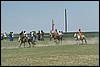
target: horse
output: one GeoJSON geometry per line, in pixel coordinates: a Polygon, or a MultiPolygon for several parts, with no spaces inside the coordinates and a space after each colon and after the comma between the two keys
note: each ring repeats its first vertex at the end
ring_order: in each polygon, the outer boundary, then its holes
{"type": "Polygon", "coordinates": [[[58,36],[58,42],[59,42],[63,43],[62,42],[63,35],[61,31],[59,31],[58,36]]]}
{"type": "Polygon", "coordinates": [[[59,35],[57,31],[57,30],[56,28],[53,35],[54,41],[55,43],[59,43],[59,35]]]}
{"type": "Polygon", "coordinates": [[[76,39],[78,46],[80,41],[82,42],[83,45],[83,40],[84,40],[86,44],[87,42],[85,35],[80,36],[80,35],[75,33],[74,35],[75,41],[76,39]]]}
{"type": "Polygon", "coordinates": [[[19,47],[23,44],[21,43],[24,43],[24,47],[25,47],[25,43],[28,42],[29,46],[30,47],[32,43],[33,47],[35,47],[33,46],[37,44],[33,41],[34,40],[29,37],[19,37],[18,42],[20,42],[19,47]]]}

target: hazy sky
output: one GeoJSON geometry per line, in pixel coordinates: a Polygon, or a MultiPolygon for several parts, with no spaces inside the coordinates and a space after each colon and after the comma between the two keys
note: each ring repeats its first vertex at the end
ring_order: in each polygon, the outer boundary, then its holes
{"type": "Polygon", "coordinates": [[[64,31],[65,29],[64,30],[65,23],[64,25],[65,19],[64,20],[65,12],[64,14],[65,9],[65,7],[68,13],[68,32],[78,31],[76,30],[79,28],[81,28],[83,32],[90,31],[99,31],[99,1],[1,1],[1,32],[5,32],[5,31],[9,33],[11,31],[18,33],[23,30],[26,30],[28,32],[35,30],[36,31],[41,30],[41,29],[45,31],[43,32],[49,32],[51,29],[52,19],[54,19],[55,28],[59,30],[60,30],[64,31]]]}

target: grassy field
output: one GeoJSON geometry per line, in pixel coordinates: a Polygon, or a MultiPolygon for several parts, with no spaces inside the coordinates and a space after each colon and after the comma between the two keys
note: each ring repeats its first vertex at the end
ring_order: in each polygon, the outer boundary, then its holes
{"type": "Polygon", "coordinates": [[[18,48],[18,44],[20,44],[16,41],[10,42],[8,41],[4,42],[6,41],[1,41],[1,66],[99,66],[99,37],[94,37],[96,38],[87,38],[88,42],[88,44],[81,45],[77,45],[74,39],[72,38],[64,39],[62,44],[56,44],[52,41],[49,41],[49,39],[45,39],[45,41],[37,41],[37,45],[36,45],[33,47],[27,48],[28,44],[27,43],[25,48],[24,49],[23,44],[21,48],[18,48]]]}

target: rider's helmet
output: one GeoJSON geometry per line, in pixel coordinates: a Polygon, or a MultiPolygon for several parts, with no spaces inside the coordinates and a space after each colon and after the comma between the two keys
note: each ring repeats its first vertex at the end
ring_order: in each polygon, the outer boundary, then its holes
{"type": "Polygon", "coordinates": [[[80,27],[79,30],[80,31],[81,31],[80,27]]]}

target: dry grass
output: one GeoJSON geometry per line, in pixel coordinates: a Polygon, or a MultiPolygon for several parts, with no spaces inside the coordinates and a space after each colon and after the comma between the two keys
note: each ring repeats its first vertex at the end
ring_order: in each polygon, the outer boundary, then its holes
{"type": "MultiPolygon", "coordinates": [[[[82,45],[76,45],[76,43],[74,39],[67,39],[63,40],[63,43],[61,44],[56,44],[52,41],[47,40],[43,41],[39,41],[36,43],[38,44],[34,46],[36,47],[27,48],[23,48],[23,46],[20,48],[18,48],[18,44],[20,43],[16,42],[3,42],[2,40],[1,45],[1,66],[99,66],[99,38],[95,38],[97,37],[93,38],[87,38],[88,42],[87,46],[86,44],[82,45]]],[[[28,46],[26,43],[26,47],[28,46]]]]}

